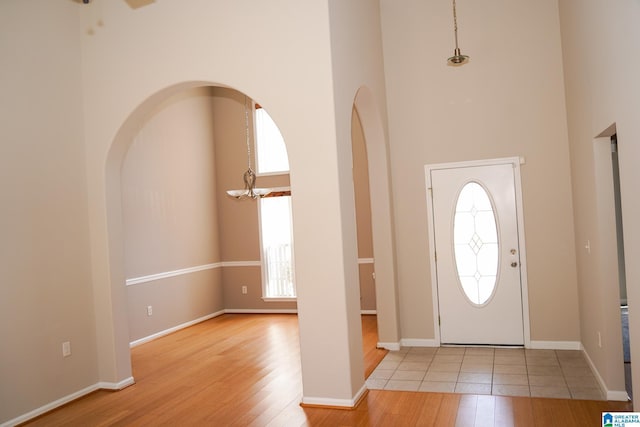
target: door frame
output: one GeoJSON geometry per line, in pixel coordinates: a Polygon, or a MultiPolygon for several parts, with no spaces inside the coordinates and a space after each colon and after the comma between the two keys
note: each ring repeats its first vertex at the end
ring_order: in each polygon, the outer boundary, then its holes
{"type": "Polygon", "coordinates": [[[431,171],[442,169],[462,168],[508,164],[513,166],[514,174],[515,200],[516,205],[520,263],[522,306],[524,343],[525,348],[531,347],[527,273],[526,250],[524,227],[524,222],[520,165],[525,163],[524,157],[509,157],[505,158],[466,161],[446,163],[430,164],[425,165],[425,171],[427,210],[429,253],[431,273],[434,336],[435,346],[441,346],[441,340],[439,322],[439,302],[435,245],[433,206],[431,187],[431,171]]]}

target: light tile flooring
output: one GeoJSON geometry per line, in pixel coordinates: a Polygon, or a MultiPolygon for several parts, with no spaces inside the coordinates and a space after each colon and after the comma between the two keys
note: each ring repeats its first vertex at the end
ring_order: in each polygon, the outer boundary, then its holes
{"type": "Polygon", "coordinates": [[[368,378],[366,384],[371,389],[482,394],[597,400],[605,400],[596,379],[581,351],[547,350],[537,350],[510,348],[454,347],[427,348],[419,347],[411,347],[389,352],[368,378]]]}

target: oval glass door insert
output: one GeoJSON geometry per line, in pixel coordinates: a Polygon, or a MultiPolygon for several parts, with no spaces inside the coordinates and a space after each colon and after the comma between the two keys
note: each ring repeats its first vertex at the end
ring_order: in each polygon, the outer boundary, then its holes
{"type": "Polygon", "coordinates": [[[493,294],[496,288],[499,257],[499,248],[495,212],[489,196],[484,188],[476,182],[469,182],[462,189],[457,199],[455,213],[453,229],[455,259],[459,281],[466,296],[473,305],[485,305],[493,294]]]}

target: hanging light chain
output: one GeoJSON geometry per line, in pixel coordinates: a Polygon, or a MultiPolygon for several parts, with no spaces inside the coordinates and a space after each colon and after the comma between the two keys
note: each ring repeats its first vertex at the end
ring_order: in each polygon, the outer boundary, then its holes
{"type": "Polygon", "coordinates": [[[248,168],[243,175],[244,186],[244,190],[227,190],[228,195],[237,199],[242,199],[246,198],[255,199],[266,196],[273,191],[267,188],[255,188],[256,180],[256,175],[252,168],[250,135],[249,128],[249,108],[248,104],[249,100],[245,94],[245,134],[247,153],[247,158],[248,168]]]}
{"type": "Polygon", "coordinates": [[[250,143],[249,122],[249,113],[248,102],[248,98],[245,94],[245,133],[247,150],[248,168],[248,169],[252,170],[251,153],[250,143]]]}
{"type": "Polygon", "coordinates": [[[454,34],[455,44],[454,55],[447,60],[448,64],[456,66],[461,65],[465,63],[469,60],[469,57],[465,55],[462,55],[459,48],[458,35],[457,13],[456,6],[456,0],[452,0],[453,11],[454,29],[454,34]]]}
{"type": "Polygon", "coordinates": [[[455,47],[457,50],[458,48],[458,30],[457,19],[456,4],[456,0],[453,0],[453,9],[454,27],[455,47]]]}

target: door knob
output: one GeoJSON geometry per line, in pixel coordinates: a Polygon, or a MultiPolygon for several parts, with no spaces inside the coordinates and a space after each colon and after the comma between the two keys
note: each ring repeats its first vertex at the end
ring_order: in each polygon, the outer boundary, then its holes
{"type": "Polygon", "coordinates": [[[511,267],[515,267],[513,268],[517,267],[518,263],[514,261],[515,262],[511,262],[511,267]]]}

